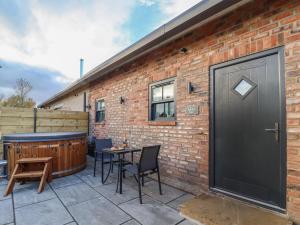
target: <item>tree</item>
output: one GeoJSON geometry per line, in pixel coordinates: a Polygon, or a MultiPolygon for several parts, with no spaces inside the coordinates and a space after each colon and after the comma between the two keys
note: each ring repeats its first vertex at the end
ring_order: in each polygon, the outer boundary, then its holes
{"type": "Polygon", "coordinates": [[[16,90],[17,95],[19,98],[21,106],[23,106],[28,94],[32,89],[32,86],[29,81],[25,80],[27,79],[19,78],[21,79],[17,79],[15,87],[15,92],[16,90]]]}
{"type": "Polygon", "coordinates": [[[32,85],[26,80],[22,78],[16,80],[15,91],[16,94],[11,96],[4,100],[1,100],[1,95],[0,98],[0,105],[10,107],[16,107],[31,108],[35,106],[36,105],[35,101],[31,98],[27,97],[28,93],[32,90],[32,85]]]}

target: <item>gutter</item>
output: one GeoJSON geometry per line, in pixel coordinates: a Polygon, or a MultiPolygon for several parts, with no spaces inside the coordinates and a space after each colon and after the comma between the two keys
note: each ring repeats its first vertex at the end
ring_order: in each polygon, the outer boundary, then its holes
{"type": "Polygon", "coordinates": [[[202,0],[202,1],[172,20],[155,30],[127,48],[105,61],[87,73],[82,77],[68,86],[68,87],[59,92],[49,99],[38,105],[39,108],[45,107],[48,104],[55,101],[85,85],[128,63],[169,42],[190,31],[191,30],[204,24],[215,18],[220,16],[250,1],[251,0],[202,0]]]}

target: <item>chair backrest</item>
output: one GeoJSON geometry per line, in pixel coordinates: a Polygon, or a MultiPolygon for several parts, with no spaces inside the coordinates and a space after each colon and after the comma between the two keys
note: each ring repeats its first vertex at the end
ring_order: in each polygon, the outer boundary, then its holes
{"type": "Polygon", "coordinates": [[[160,145],[157,145],[153,146],[143,147],[141,154],[139,165],[139,170],[140,172],[144,172],[149,170],[153,170],[157,168],[158,166],[158,158],[160,147],[160,145]]]}
{"type": "Polygon", "coordinates": [[[96,137],[94,136],[88,136],[88,144],[93,145],[95,144],[96,137]]]}
{"type": "Polygon", "coordinates": [[[98,152],[102,152],[104,148],[111,148],[112,146],[112,139],[108,138],[110,139],[96,139],[95,142],[95,147],[96,145],[95,151],[98,152]]]}

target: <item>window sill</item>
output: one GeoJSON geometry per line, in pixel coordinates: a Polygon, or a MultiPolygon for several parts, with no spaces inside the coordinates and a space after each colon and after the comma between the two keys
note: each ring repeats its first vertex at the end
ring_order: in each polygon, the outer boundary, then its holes
{"type": "Polygon", "coordinates": [[[105,125],[105,121],[101,121],[103,122],[95,122],[95,125],[105,125]]]}
{"type": "Polygon", "coordinates": [[[148,125],[153,126],[176,126],[176,121],[150,121],[149,120],[148,125]]]}

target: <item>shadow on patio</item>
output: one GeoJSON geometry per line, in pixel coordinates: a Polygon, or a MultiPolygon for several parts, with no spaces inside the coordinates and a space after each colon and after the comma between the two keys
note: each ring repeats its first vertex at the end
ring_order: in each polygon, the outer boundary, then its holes
{"type": "Polygon", "coordinates": [[[116,224],[133,225],[137,224],[154,225],[169,225],[174,224],[187,225],[194,224],[179,215],[178,207],[183,202],[194,196],[169,186],[163,184],[163,195],[159,195],[157,182],[150,179],[145,179],[145,185],[142,189],[143,193],[143,204],[140,205],[138,197],[138,187],[133,177],[127,175],[123,185],[123,195],[116,193],[116,172],[111,176],[106,184],[102,186],[99,168],[96,177],[93,176],[93,158],[88,157],[86,169],[74,175],[56,179],[46,186],[44,192],[37,194],[37,187],[38,183],[27,183],[23,185],[17,184],[12,195],[4,198],[3,193],[6,187],[6,181],[0,182],[0,224],[33,225],[62,225],[66,224],[73,225],[92,225],[97,224],[101,225],[116,224]]]}

